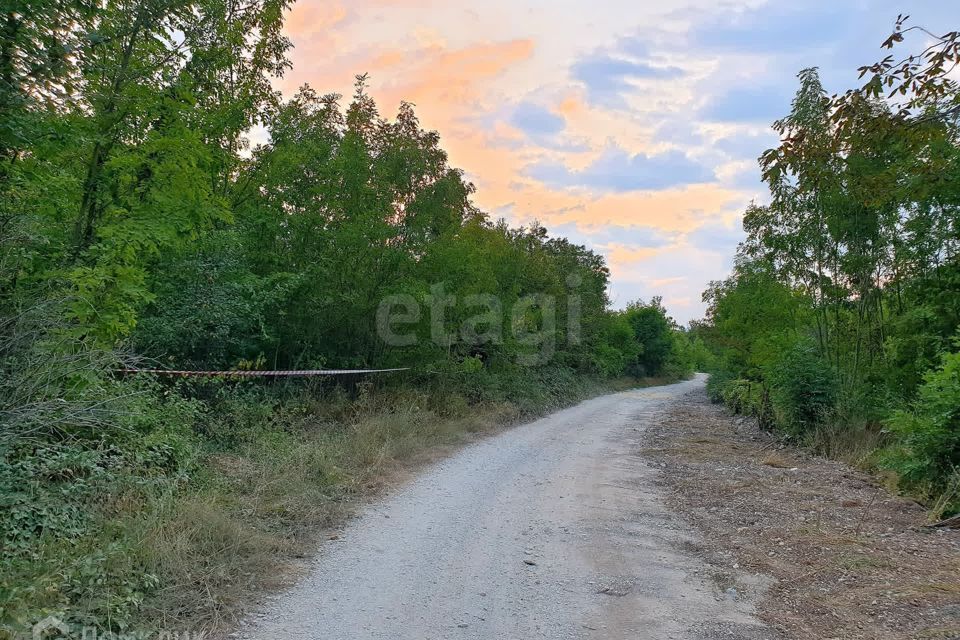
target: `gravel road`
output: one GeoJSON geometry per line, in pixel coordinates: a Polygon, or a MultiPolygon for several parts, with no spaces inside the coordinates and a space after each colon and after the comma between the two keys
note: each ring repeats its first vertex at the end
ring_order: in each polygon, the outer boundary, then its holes
{"type": "Polygon", "coordinates": [[[703,376],[688,382],[598,397],[472,445],[423,471],[417,478],[368,508],[345,528],[339,539],[324,544],[305,577],[251,618],[239,635],[252,640],[456,639],[615,638],[619,639],[774,638],[752,615],[751,605],[721,592],[709,578],[710,570],[690,550],[698,541],[677,516],[666,510],[658,483],[659,467],[641,457],[645,427],[663,419],[664,411],[704,384],[703,376]]]}

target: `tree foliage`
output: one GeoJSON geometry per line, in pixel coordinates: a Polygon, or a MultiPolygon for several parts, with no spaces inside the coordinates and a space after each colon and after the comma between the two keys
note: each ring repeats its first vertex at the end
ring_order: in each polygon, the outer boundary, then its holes
{"type": "Polygon", "coordinates": [[[960,60],[960,43],[956,32],[935,36],[900,19],[884,48],[893,48],[915,30],[934,38],[922,51],[896,62],[892,56],[860,70],[866,84],[838,96],[828,97],[815,68],[802,70],[790,113],[773,125],[782,138],[779,146],[764,153],[759,162],[771,195],[769,205],[750,205],[743,218],[747,238],[738,249],[735,274],[704,292],[709,309],[705,333],[716,356],[717,382],[722,388],[714,393],[761,417],[762,423],[813,439],[830,451],[833,445],[822,440],[841,431],[884,432],[906,486],[946,492],[958,458],[953,442],[957,425],[950,419],[949,366],[960,321],[957,280],[960,269],[960,122],[958,86],[950,73],[960,60]],[[743,389],[755,389],[756,402],[742,403],[743,389]]]}
{"type": "MultiPolygon", "coordinates": [[[[214,385],[182,386],[118,377],[115,370],[149,360],[153,366],[186,369],[407,367],[413,370],[396,393],[428,400],[432,416],[465,415],[472,403],[490,402],[515,417],[555,406],[602,379],[634,374],[684,377],[693,367],[695,347],[668,319],[659,299],[618,312],[609,308],[609,271],[602,256],[533,224],[519,228],[491,219],[472,202],[474,186],[450,163],[437,132],[422,128],[412,104],[402,103],[393,118],[382,115],[361,74],[352,97],[319,94],[307,84],[286,101],[272,87],[289,66],[282,20],[290,0],[11,0],[0,14],[0,546],[0,624],[30,624],[50,612],[117,632],[135,629],[147,598],[177,592],[184,608],[192,594],[218,608],[208,583],[176,573],[177,585],[162,584],[167,558],[152,557],[145,532],[176,511],[176,495],[204,471],[199,460],[216,452],[249,455],[252,441],[267,443],[272,468],[285,466],[291,451],[269,449],[279,441],[292,449],[283,390],[235,391],[214,385]],[[252,147],[248,137],[257,126],[267,141],[252,147]]],[[[330,461],[309,460],[302,473],[322,501],[337,480],[313,477],[330,461]]],[[[344,454],[339,434],[324,449],[315,442],[307,458],[344,454]]],[[[185,545],[194,551],[209,542],[195,539],[185,545]]],[[[230,543],[218,553],[245,553],[230,543]]]]}

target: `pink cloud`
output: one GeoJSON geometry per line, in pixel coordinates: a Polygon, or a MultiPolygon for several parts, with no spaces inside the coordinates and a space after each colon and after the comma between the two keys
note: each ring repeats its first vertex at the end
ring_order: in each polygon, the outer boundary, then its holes
{"type": "MultiPolygon", "coordinates": [[[[607,256],[614,275],[615,291],[630,291],[629,298],[670,290],[677,305],[695,310],[704,272],[718,277],[724,267],[721,256],[708,256],[682,243],[683,235],[711,221],[732,216],[746,203],[746,194],[722,173],[717,181],[653,191],[595,193],[585,189],[554,189],[524,175],[526,166],[543,160],[562,164],[575,171],[591,164],[612,141],[629,153],[659,154],[687,143],[661,135],[654,115],[660,110],[689,110],[693,88],[670,82],[629,111],[608,109],[588,101],[583,87],[569,79],[569,64],[591,36],[583,26],[599,19],[596,10],[584,7],[564,13],[548,8],[537,14],[542,22],[531,23],[531,9],[522,3],[483,7],[453,2],[439,5],[428,0],[299,1],[288,16],[286,31],[296,45],[291,55],[294,68],[275,86],[289,96],[305,81],[321,93],[336,92],[350,96],[356,74],[370,73],[370,90],[384,115],[392,116],[401,101],[413,102],[423,127],[438,130],[453,165],[462,168],[477,186],[476,201],[481,208],[521,225],[537,219],[549,228],[572,222],[587,230],[609,225],[645,225],[676,235],[682,244],[654,248],[627,244],[593,246],[607,256]],[[541,147],[509,124],[509,115],[518,102],[533,98],[541,106],[565,118],[561,141],[575,144],[541,147]],[[561,26],[570,32],[558,36],[561,26]]],[[[613,42],[624,22],[617,16],[594,24],[613,42]]]]}
{"type": "Polygon", "coordinates": [[[343,22],[347,17],[347,9],[341,4],[314,3],[305,2],[295,4],[286,17],[284,27],[287,34],[295,42],[303,42],[308,38],[315,37],[343,22]]]}

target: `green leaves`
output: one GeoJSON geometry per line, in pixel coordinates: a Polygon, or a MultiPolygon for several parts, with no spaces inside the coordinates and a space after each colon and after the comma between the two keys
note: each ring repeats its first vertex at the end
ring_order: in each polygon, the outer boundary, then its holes
{"type": "Polygon", "coordinates": [[[639,349],[635,362],[629,370],[634,376],[661,376],[666,365],[675,348],[674,335],[674,321],[667,314],[660,297],[654,297],[649,304],[639,301],[631,303],[623,313],[623,317],[631,328],[639,349]]]}
{"type": "MultiPolygon", "coordinates": [[[[933,35],[923,51],[896,62],[893,55],[860,70],[864,86],[828,99],[814,69],[803,70],[790,114],[774,124],[782,143],[762,156],[761,167],[772,196],[769,205],[748,207],[743,220],[748,237],[739,248],[734,275],[705,292],[711,324],[705,332],[717,357],[718,373],[712,394],[740,406],[754,406],[742,398],[759,388],[763,402],[752,410],[764,420],[772,407],[775,426],[792,434],[805,435],[833,454],[834,447],[887,424],[891,440],[888,463],[902,475],[903,486],[931,499],[956,479],[954,468],[960,462],[954,411],[960,402],[952,391],[951,354],[939,370],[928,372],[960,325],[957,293],[960,247],[957,222],[960,205],[960,153],[957,113],[960,90],[948,71],[960,58],[957,32],[933,35]]],[[[883,46],[890,49],[907,40],[904,16],[883,46]]]]}
{"type": "Polygon", "coordinates": [[[113,185],[98,222],[93,245],[83,254],[84,262],[65,273],[72,290],[71,318],[77,322],[76,334],[93,337],[108,346],[130,333],[136,324],[139,312],[155,297],[147,287],[148,270],[151,264],[165,253],[179,250],[196,240],[216,224],[229,222],[232,217],[224,201],[213,193],[208,153],[191,132],[180,127],[171,127],[164,132],[150,132],[143,144],[111,159],[103,168],[104,180],[113,185]]]}
{"type": "MultiPolygon", "coordinates": [[[[896,410],[885,424],[897,438],[885,457],[886,464],[900,474],[902,483],[906,487],[920,492],[929,498],[938,498],[956,483],[960,458],[960,352],[944,354],[939,367],[927,373],[919,390],[917,399],[909,410],[896,410]]],[[[947,496],[947,508],[954,510],[960,508],[960,495],[947,496]]]]}
{"type": "Polygon", "coordinates": [[[771,398],[778,424],[784,429],[795,434],[809,433],[832,418],[838,395],[836,375],[830,365],[821,358],[814,343],[810,341],[801,341],[779,356],[770,368],[767,378],[771,389],[771,398]]]}

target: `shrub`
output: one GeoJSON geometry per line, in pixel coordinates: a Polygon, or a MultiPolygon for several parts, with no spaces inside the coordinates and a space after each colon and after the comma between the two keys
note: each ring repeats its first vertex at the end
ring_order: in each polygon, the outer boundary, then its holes
{"type": "Polygon", "coordinates": [[[625,318],[631,327],[635,338],[642,347],[635,364],[628,368],[627,373],[636,377],[661,375],[664,367],[674,348],[674,323],[667,314],[660,297],[655,297],[648,303],[638,301],[631,303],[623,313],[625,318]]]}
{"type": "MultiPolygon", "coordinates": [[[[960,460],[960,352],[944,354],[940,367],[927,373],[919,390],[918,397],[911,410],[896,410],[886,422],[887,427],[896,439],[896,443],[889,448],[885,456],[886,465],[899,473],[902,486],[934,498],[947,491],[955,480],[960,460]]],[[[955,496],[947,507],[952,510],[960,509],[960,500],[955,496]]]]}
{"type": "Polygon", "coordinates": [[[720,370],[710,374],[706,385],[706,389],[709,399],[714,403],[720,403],[724,402],[724,393],[726,386],[732,382],[734,378],[728,371],[720,370]]]}
{"type": "Polygon", "coordinates": [[[744,379],[735,379],[727,382],[720,391],[721,398],[724,404],[736,413],[757,418],[759,426],[764,429],[769,428],[771,411],[769,398],[767,390],[763,383],[744,379]]]}
{"type": "Polygon", "coordinates": [[[771,403],[777,427],[795,435],[806,434],[822,424],[835,407],[837,394],[836,378],[831,367],[819,357],[815,346],[806,342],[800,342],[787,352],[772,368],[768,377],[771,403]]]}
{"type": "Polygon", "coordinates": [[[638,356],[642,350],[640,343],[635,339],[632,327],[624,315],[616,315],[606,318],[601,340],[589,350],[585,369],[604,377],[613,377],[624,374],[631,363],[635,363],[638,356]]]}
{"type": "Polygon", "coordinates": [[[750,381],[743,379],[736,379],[728,382],[724,387],[722,391],[722,398],[725,405],[735,413],[749,413],[749,407],[751,403],[751,392],[753,385],[750,381]]]}

